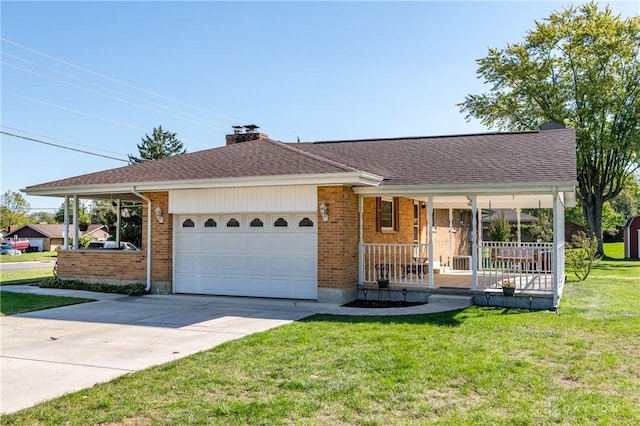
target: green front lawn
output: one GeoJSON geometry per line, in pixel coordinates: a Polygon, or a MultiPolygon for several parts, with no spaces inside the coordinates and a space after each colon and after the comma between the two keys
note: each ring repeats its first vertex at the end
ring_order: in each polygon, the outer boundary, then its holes
{"type": "Polygon", "coordinates": [[[18,256],[14,256],[4,255],[0,256],[0,263],[22,262],[35,261],[45,261],[50,260],[54,261],[57,260],[57,252],[42,252],[24,253],[18,256]]]}
{"type": "Polygon", "coordinates": [[[640,424],[640,279],[640,263],[610,258],[601,262],[585,283],[569,279],[559,313],[476,307],[442,314],[393,317],[347,317],[319,315],[286,326],[250,336],[180,360],[123,377],[1,418],[1,424],[222,424],[364,424],[368,425],[409,424],[489,425],[590,424],[640,424]]]}
{"type": "Polygon", "coordinates": [[[93,299],[53,296],[18,293],[3,290],[0,294],[0,316],[9,315],[34,311],[93,301],[93,299]]]}
{"type": "Polygon", "coordinates": [[[28,284],[38,282],[53,276],[53,267],[50,269],[34,269],[14,271],[8,271],[0,270],[0,285],[3,286],[7,285],[28,284]]]}

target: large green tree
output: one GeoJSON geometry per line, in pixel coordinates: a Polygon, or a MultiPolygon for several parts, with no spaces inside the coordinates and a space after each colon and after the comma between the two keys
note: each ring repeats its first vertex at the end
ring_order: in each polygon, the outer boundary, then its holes
{"type": "Polygon", "coordinates": [[[535,23],[535,29],[528,32],[522,42],[508,45],[502,49],[490,48],[487,57],[478,60],[478,76],[491,86],[488,93],[467,96],[459,106],[468,118],[477,117],[485,125],[505,130],[530,130],[545,122],[558,122],[575,129],[577,142],[577,172],[579,185],[577,192],[590,233],[599,239],[598,249],[602,254],[602,210],[605,203],[620,193],[626,180],[638,166],[640,140],[640,18],[636,16],[624,19],[614,15],[608,7],[601,9],[593,2],[579,6],[572,6],[550,15],[548,19],[535,23]]]}
{"type": "Polygon", "coordinates": [[[28,214],[30,209],[30,205],[20,193],[8,190],[0,196],[0,227],[3,229],[8,230],[10,225],[19,226],[28,223],[28,214]]]}
{"type": "Polygon", "coordinates": [[[57,223],[55,216],[53,213],[42,211],[37,211],[29,214],[28,219],[29,223],[40,224],[44,223],[45,224],[53,224],[57,223]]]}
{"type": "Polygon", "coordinates": [[[152,136],[145,134],[145,137],[141,138],[142,143],[137,145],[139,153],[139,157],[129,154],[128,156],[131,164],[140,163],[169,157],[186,153],[187,152],[180,140],[176,138],[176,133],[172,133],[167,131],[163,131],[161,126],[153,129],[152,136]]]}

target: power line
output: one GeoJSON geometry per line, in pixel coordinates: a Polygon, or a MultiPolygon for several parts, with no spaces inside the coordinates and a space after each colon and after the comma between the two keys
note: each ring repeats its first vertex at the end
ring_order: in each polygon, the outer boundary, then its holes
{"type": "Polygon", "coordinates": [[[80,111],[70,108],[55,104],[18,94],[14,94],[15,96],[35,102],[54,107],[64,110],[87,116],[93,118],[109,122],[136,129],[144,131],[145,129],[141,127],[126,123],[115,120],[110,119],[92,114],[80,111]]]}
{"type": "Polygon", "coordinates": [[[241,121],[238,119],[233,117],[227,116],[194,106],[189,104],[148,90],[116,79],[96,72],[79,66],[74,64],[52,56],[28,47],[4,38],[0,38],[4,42],[15,46],[58,62],[110,81],[119,84],[129,87],[147,94],[184,106],[223,118],[234,121],[241,121]]]}
{"type": "Polygon", "coordinates": [[[147,101],[143,99],[112,89],[90,82],[83,80],[71,75],[57,71],[3,52],[4,55],[9,56],[30,64],[40,67],[83,83],[87,83],[116,94],[120,96],[125,97],[157,107],[166,110],[164,111],[156,109],[93,90],[85,87],[48,76],[1,60],[0,64],[11,67],[20,71],[31,74],[81,90],[98,95],[139,108],[158,113],[189,122],[193,124],[200,125],[205,127],[222,129],[228,126],[190,114],[185,113],[178,110],[147,101]],[[183,117],[173,114],[181,114],[183,117]],[[169,114],[167,111],[174,113],[169,114]],[[185,117],[191,117],[191,119],[185,117]]]}
{"type": "Polygon", "coordinates": [[[93,149],[99,151],[123,156],[127,155],[121,153],[102,149],[91,146],[79,144],[62,139],[57,138],[37,133],[15,128],[4,125],[0,125],[0,127],[11,130],[16,131],[21,133],[33,135],[49,139],[77,146],[93,149]]]}
{"type": "Polygon", "coordinates": [[[59,148],[68,150],[82,153],[95,156],[114,160],[128,163],[129,161],[123,159],[95,153],[75,148],[68,147],[61,145],[48,142],[37,139],[19,135],[11,133],[4,131],[0,131],[0,133],[9,136],[17,138],[35,142],[59,148]]]}

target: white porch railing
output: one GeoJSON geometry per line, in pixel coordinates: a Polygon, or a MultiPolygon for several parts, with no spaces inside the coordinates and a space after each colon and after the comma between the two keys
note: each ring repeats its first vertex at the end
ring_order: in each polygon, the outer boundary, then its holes
{"type": "Polygon", "coordinates": [[[426,244],[374,244],[369,243],[361,245],[362,255],[362,262],[361,269],[362,273],[361,280],[364,283],[373,283],[380,279],[387,279],[392,283],[398,284],[417,285],[425,285],[428,281],[428,260],[427,256],[428,250],[426,244]]]}
{"type": "MultiPolygon", "coordinates": [[[[485,242],[478,244],[477,289],[499,288],[504,281],[513,281],[519,290],[553,291],[554,275],[554,249],[551,243],[485,242]]],[[[391,284],[428,286],[429,271],[428,244],[383,244],[367,243],[361,245],[361,263],[360,267],[362,283],[375,283],[380,279],[388,279],[391,284]]],[[[465,272],[469,272],[469,288],[472,288],[472,274],[473,264],[471,256],[456,255],[449,270],[458,275],[465,272]]],[[[559,247],[556,254],[559,262],[564,266],[564,247],[559,247]]],[[[446,269],[438,270],[437,281],[446,282],[446,269]]],[[[565,274],[563,269],[555,272],[557,274],[565,274]]],[[[439,262],[435,262],[435,267],[440,267],[439,262]]]]}
{"type": "Polygon", "coordinates": [[[483,242],[479,247],[479,267],[478,288],[492,288],[499,287],[503,281],[511,281],[515,283],[517,290],[538,290],[549,291],[553,289],[553,243],[547,243],[487,242],[483,242]]]}

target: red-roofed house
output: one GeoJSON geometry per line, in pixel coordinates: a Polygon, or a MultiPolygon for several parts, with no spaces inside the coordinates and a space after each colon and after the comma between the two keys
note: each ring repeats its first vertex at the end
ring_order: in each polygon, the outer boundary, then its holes
{"type": "MultiPolygon", "coordinates": [[[[62,224],[26,224],[17,228],[6,235],[6,238],[10,239],[16,237],[22,239],[28,239],[31,247],[37,247],[39,251],[55,251],[64,245],[64,232],[65,226],[62,224]]],[[[106,227],[101,224],[92,224],[84,231],[80,231],[80,236],[89,236],[92,240],[101,241],[106,241],[110,235],[106,227]]]]}
{"type": "Polygon", "coordinates": [[[523,132],[302,143],[277,142],[251,127],[227,136],[226,146],[32,186],[23,191],[32,195],[143,202],[143,251],[106,253],[69,249],[58,253],[58,274],[62,278],[120,282],[145,281],[150,291],[163,292],[306,299],[344,303],[363,296],[365,288],[375,294],[378,278],[390,279],[391,296],[425,300],[432,293],[456,291],[473,296],[478,304],[502,300],[498,284],[506,279],[517,282],[516,296],[535,295],[535,306],[557,306],[564,281],[564,206],[575,203],[576,165],[574,130],[551,126],[548,130],[523,132]],[[482,242],[480,228],[482,208],[554,208],[554,243],[482,242]],[[408,295],[398,296],[404,288],[408,295]]]}

